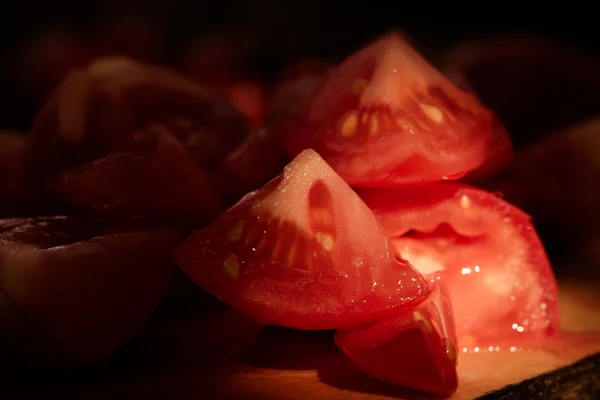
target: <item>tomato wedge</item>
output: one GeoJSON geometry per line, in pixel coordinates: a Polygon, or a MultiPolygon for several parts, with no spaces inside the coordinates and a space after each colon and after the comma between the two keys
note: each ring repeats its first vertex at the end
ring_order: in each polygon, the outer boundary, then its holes
{"type": "Polygon", "coordinates": [[[457,361],[456,340],[451,306],[446,288],[438,286],[425,300],[414,309],[405,310],[397,315],[363,327],[338,330],[335,336],[336,344],[354,363],[370,375],[378,379],[389,383],[432,393],[450,394],[456,391],[458,384],[456,367],[457,361]]]}
{"type": "Polygon", "coordinates": [[[316,152],[307,149],[286,166],[283,173],[260,190],[247,195],[209,227],[192,233],[181,247],[177,258],[178,264],[189,277],[209,293],[248,314],[263,324],[284,326],[301,329],[333,329],[372,320],[401,307],[419,301],[430,293],[430,285],[407,262],[399,258],[372,213],[349,186],[327,164],[316,152]]]}
{"type": "Polygon", "coordinates": [[[390,190],[364,190],[361,196],[372,209],[402,257],[407,259],[424,275],[443,273],[438,279],[447,285],[450,292],[457,329],[458,343],[465,351],[484,351],[530,344],[558,332],[557,311],[557,287],[547,256],[528,215],[490,193],[461,184],[445,183],[436,185],[390,190]]]}
{"type": "Polygon", "coordinates": [[[462,91],[428,63],[397,34],[390,34],[351,56],[327,77],[288,133],[286,147],[291,157],[306,148],[314,148],[351,186],[366,187],[396,186],[401,184],[422,183],[458,178],[483,163],[493,137],[493,115],[473,96],[462,91]]]}

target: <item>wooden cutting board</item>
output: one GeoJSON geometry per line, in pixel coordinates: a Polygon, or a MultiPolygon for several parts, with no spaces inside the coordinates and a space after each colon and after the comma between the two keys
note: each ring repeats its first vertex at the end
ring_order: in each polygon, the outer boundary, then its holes
{"type": "MultiPolygon", "coordinates": [[[[302,332],[271,328],[265,330],[250,352],[241,359],[231,363],[210,368],[191,365],[143,365],[133,360],[117,361],[61,379],[54,379],[34,387],[32,381],[0,394],[1,399],[122,399],[248,399],[263,400],[280,399],[284,400],[333,399],[419,399],[427,396],[376,382],[353,366],[336,348],[330,332],[302,332]]],[[[551,351],[529,351],[470,354],[459,355],[459,390],[451,399],[473,399],[485,393],[571,363],[600,350],[600,335],[589,332],[600,331],[600,294],[596,287],[579,283],[564,282],[561,286],[561,322],[573,333],[551,347],[551,351]]]]}

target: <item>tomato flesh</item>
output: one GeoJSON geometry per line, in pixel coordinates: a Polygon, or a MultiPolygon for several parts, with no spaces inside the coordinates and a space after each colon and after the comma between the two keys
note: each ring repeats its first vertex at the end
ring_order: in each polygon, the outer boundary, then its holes
{"type": "Polygon", "coordinates": [[[402,257],[408,259],[423,275],[441,274],[439,279],[449,287],[457,327],[458,343],[464,351],[478,351],[532,344],[540,339],[557,333],[557,289],[554,277],[543,247],[527,215],[494,195],[465,185],[455,184],[440,184],[431,186],[375,191],[364,191],[362,195],[367,204],[371,207],[402,257]]]}
{"type": "Polygon", "coordinates": [[[297,154],[304,148],[314,148],[351,186],[362,187],[396,186],[402,184],[430,182],[457,178],[482,164],[491,142],[493,129],[493,116],[476,98],[460,90],[427,62],[398,35],[391,34],[352,55],[328,76],[299,116],[293,128],[288,131],[286,147],[291,157],[297,154]]]}
{"type": "Polygon", "coordinates": [[[447,291],[439,285],[423,302],[413,309],[405,310],[399,314],[369,325],[357,328],[338,330],[335,336],[336,344],[354,363],[370,375],[385,382],[432,393],[450,394],[457,390],[458,382],[456,368],[457,351],[452,310],[447,291]]]}
{"type": "Polygon", "coordinates": [[[258,191],[248,194],[208,228],[194,232],[183,244],[178,255],[178,264],[190,278],[214,296],[245,312],[264,324],[279,325],[301,329],[330,329],[354,325],[362,321],[372,320],[385,313],[420,300],[431,291],[424,278],[405,261],[399,258],[372,213],[349,186],[337,175],[317,153],[307,149],[285,167],[283,174],[258,191]]]}

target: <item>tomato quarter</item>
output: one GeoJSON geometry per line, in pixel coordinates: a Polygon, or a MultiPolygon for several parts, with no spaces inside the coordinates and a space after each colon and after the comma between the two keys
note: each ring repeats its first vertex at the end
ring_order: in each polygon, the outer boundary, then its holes
{"type": "Polygon", "coordinates": [[[283,174],[261,189],[246,196],[208,228],[194,232],[183,244],[178,255],[178,265],[199,285],[214,296],[247,313],[262,323],[302,329],[333,329],[375,319],[389,311],[422,299],[430,292],[429,284],[407,262],[399,258],[372,213],[349,186],[313,150],[307,150],[294,159],[284,170],[283,174]]]}
{"type": "Polygon", "coordinates": [[[492,139],[493,116],[475,97],[460,90],[427,62],[398,35],[391,34],[352,55],[328,76],[299,116],[294,126],[287,134],[287,149],[292,157],[306,148],[314,148],[351,186],[362,187],[396,186],[400,184],[421,183],[458,178],[483,163],[492,139]]]}
{"type": "Polygon", "coordinates": [[[361,327],[341,330],[336,333],[335,340],[340,349],[357,365],[370,375],[386,382],[433,393],[450,394],[456,390],[458,383],[456,368],[457,355],[454,322],[448,293],[443,287],[436,287],[429,297],[416,307],[372,324],[361,327]]]}

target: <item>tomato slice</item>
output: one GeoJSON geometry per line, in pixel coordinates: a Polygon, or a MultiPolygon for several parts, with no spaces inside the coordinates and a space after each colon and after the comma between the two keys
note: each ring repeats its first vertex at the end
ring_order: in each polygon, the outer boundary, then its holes
{"type": "Polygon", "coordinates": [[[441,279],[449,287],[457,328],[458,341],[463,351],[482,351],[492,348],[533,344],[540,339],[557,333],[557,287],[547,256],[528,215],[490,193],[461,184],[448,183],[427,186],[389,190],[367,190],[362,193],[363,198],[373,210],[402,257],[408,259],[424,276],[444,271],[441,279]]]}
{"type": "Polygon", "coordinates": [[[450,394],[456,391],[458,384],[456,367],[457,361],[456,340],[451,306],[447,290],[439,286],[427,298],[414,309],[404,310],[399,314],[363,327],[338,330],[335,336],[335,341],[339,348],[358,366],[370,375],[385,382],[432,393],[450,394]]]}
{"type": "Polygon", "coordinates": [[[372,213],[349,186],[327,164],[316,152],[307,149],[286,166],[283,173],[260,190],[247,195],[208,228],[194,232],[182,245],[177,258],[179,266],[194,281],[212,295],[245,312],[264,324],[284,326],[301,329],[333,329],[373,319],[394,309],[420,300],[431,291],[424,278],[405,261],[399,258],[372,213]]]}
{"type": "Polygon", "coordinates": [[[351,56],[329,75],[297,119],[295,127],[288,132],[287,149],[292,157],[303,149],[314,148],[351,186],[362,187],[395,186],[401,184],[430,182],[458,178],[483,163],[492,139],[493,127],[493,116],[475,97],[462,91],[429,64],[397,34],[390,34],[351,56]]]}

